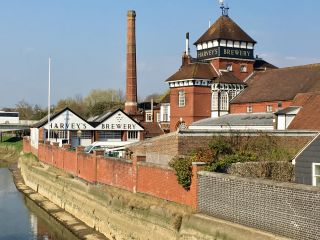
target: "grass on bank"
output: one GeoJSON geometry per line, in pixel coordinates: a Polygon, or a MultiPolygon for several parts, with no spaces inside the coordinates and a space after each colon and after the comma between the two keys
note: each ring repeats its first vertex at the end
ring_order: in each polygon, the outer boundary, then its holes
{"type": "Polygon", "coordinates": [[[10,163],[15,163],[18,161],[19,155],[22,150],[23,146],[22,139],[20,138],[15,137],[3,136],[2,138],[2,142],[0,142],[0,162],[6,166],[10,163]]]}
{"type": "Polygon", "coordinates": [[[4,148],[8,147],[13,148],[18,152],[22,151],[23,145],[22,140],[21,138],[8,136],[3,136],[2,138],[2,142],[0,142],[0,147],[3,148],[4,148]]]}

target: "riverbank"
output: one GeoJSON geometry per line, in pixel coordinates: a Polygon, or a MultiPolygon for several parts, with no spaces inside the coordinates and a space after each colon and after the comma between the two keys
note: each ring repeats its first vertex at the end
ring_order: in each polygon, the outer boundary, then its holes
{"type": "MultiPolygon", "coordinates": [[[[59,223],[69,228],[70,232],[78,233],[83,235],[81,239],[96,239],[88,226],[111,239],[178,239],[249,240],[281,240],[285,239],[272,234],[200,214],[196,214],[192,208],[139,193],[135,193],[105,185],[90,184],[54,167],[42,163],[31,153],[20,154],[19,159],[20,169],[10,167],[15,175],[17,187],[30,199],[59,223]]],[[[10,164],[14,163],[13,156],[16,156],[17,152],[4,151],[5,156],[11,159],[10,164]]]]}
{"type": "Polygon", "coordinates": [[[42,214],[46,213],[46,217],[54,221],[58,224],[64,226],[65,230],[63,234],[69,239],[79,239],[83,240],[87,239],[98,240],[104,240],[108,239],[105,236],[91,228],[73,216],[32,189],[25,185],[19,169],[18,170],[17,165],[11,165],[10,167],[13,177],[13,179],[18,190],[23,193],[26,197],[34,203],[42,210],[42,214]]]}
{"type": "Polygon", "coordinates": [[[7,168],[11,171],[16,188],[24,195],[29,203],[33,208],[44,216],[51,221],[51,224],[60,225],[60,230],[62,225],[64,230],[58,234],[62,234],[67,239],[81,239],[103,240],[107,239],[104,235],[87,226],[87,225],[50,201],[26,185],[25,186],[24,180],[22,177],[20,169],[18,167],[18,160],[22,155],[25,160],[25,164],[33,164],[37,162],[36,157],[31,154],[23,154],[21,151],[22,148],[19,143],[14,143],[0,143],[0,168],[7,168]]]}
{"type": "Polygon", "coordinates": [[[199,214],[195,214],[191,208],[142,194],[135,193],[104,185],[98,185],[90,184],[74,177],[64,172],[22,155],[20,159],[21,172],[26,184],[36,192],[46,197],[61,208],[80,219],[91,227],[102,233],[110,239],[199,239],[232,240],[260,240],[283,239],[274,235],[246,227],[199,214]]]}

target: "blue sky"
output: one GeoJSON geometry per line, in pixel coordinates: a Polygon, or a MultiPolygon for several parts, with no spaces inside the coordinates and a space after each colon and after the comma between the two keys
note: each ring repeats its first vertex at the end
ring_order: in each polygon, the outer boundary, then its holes
{"type": "MultiPolygon", "coordinates": [[[[128,9],[134,9],[137,14],[137,53],[138,75],[138,95],[142,98],[150,94],[167,90],[168,86],[164,81],[179,68],[185,43],[185,33],[189,30],[192,43],[207,30],[209,19],[213,23],[221,14],[217,0],[68,0],[1,0],[0,5],[0,80],[1,86],[0,107],[13,107],[21,99],[33,104],[47,105],[48,56],[52,56],[52,103],[54,104],[60,99],[78,95],[86,96],[91,89],[105,89],[109,88],[125,90],[126,24],[126,14],[128,9]]],[[[316,0],[299,1],[295,0],[285,1],[273,0],[264,1],[256,0],[226,0],[230,8],[229,16],[241,26],[248,34],[258,42],[255,49],[255,54],[280,67],[320,62],[319,26],[320,22],[320,1],[316,0]]],[[[195,47],[191,45],[192,55],[195,56],[195,47]]]]}

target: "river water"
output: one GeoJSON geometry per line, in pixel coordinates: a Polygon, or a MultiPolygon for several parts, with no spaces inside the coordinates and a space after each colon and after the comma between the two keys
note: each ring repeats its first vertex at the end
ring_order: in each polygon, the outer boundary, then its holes
{"type": "Polygon", "coordinates": [[[11,173],[7,168],[0,168],[0,240],[74,240],[78,239],[66,229],[59,224],[44,211],[18,191],[15,187],[11,173]]]}

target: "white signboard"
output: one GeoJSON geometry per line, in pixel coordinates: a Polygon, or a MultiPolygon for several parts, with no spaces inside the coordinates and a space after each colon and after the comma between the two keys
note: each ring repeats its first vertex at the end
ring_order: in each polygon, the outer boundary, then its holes
{"type": "Polygon", "coordinates": [[[119,110],[95,128],[97,130],[112,130],[117,131],[115,130],[134,131],[143,131],[143,128],[141,127],[134,121],[119,110]]]}
{"type": "MultiPolygon", "coordinates": [[[[50,121],[50,129],[57,130],[94,130],[94,128],[85,121],[70,111],[66,110],[60,114],[50,121]]],[[[48,123],[44,126],[45,130],[49,128],[49,124],[48,123]]]]}

